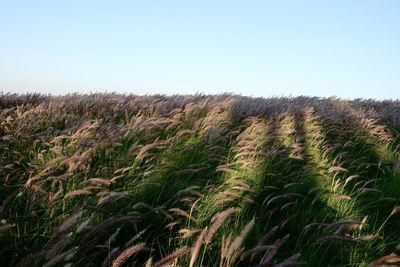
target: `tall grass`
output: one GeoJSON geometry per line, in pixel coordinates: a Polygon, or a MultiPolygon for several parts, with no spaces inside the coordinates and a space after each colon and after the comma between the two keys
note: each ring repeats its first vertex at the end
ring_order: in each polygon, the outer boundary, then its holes
{"type": "Polygon", "coordinates": [[[400,238],[400,162],[400,101],[346,100],[334,98],[253,98],[230,95],[144,96],[110,94],[72,95],[54,97],[35,94],[19,95],[3,93],[0,98],[0,257],[2,266],[271,266],[376,266],[399,262],[400,238]]]}

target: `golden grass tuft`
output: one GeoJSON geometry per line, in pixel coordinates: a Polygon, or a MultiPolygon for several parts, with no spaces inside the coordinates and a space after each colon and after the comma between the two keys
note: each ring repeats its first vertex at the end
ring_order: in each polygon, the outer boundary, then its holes
{"type": "Polygon", "coordinates": [[[112,266],[113,267],[120,267],[133,255],[144,249],[145,249],[145,243],[139,243],[137,244],[132,246],[126,249],[113,261],[112,266]]]}
{"type": "Polygon", "coordinates": [[[215,215],[214,216],[211,221],[213,222],[209,229],[205,238],[205,243],[208,244],[211,242],[213,237],[218,230],[222,225],[227,218],[232,214],[240,211],[240,209],[238,208],[230,208],[228,209],[218,213],[215,215]]]}

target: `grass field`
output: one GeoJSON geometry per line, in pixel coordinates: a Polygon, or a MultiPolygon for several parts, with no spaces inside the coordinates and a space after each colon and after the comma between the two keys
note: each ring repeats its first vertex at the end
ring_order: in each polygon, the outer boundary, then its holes
{"type": "Polygon", "coordinates": [[[308,97],[263,99],[228,95],[208,96],[126,96],[114,94],[75,95],[58,97],[2,94],[0,98],[0,266],[299,266],[383,266],[400,262],[400,101],[390,101],[325,99],[308,97]]]}

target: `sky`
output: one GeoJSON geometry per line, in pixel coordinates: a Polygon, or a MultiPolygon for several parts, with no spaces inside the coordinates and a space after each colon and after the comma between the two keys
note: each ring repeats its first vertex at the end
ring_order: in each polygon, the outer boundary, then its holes
{"type": "Polygon", "coordinates": [[[71,93],[112,92],[140,94],[192,94],[196,93],[217,94],[226,92],[250,96],[292,96],[305,95],[327,97],[393,99],[400,99],[400,0],[328,0],[222,1],[185,1],[165,0],[127,1],[73,0],[41,1],[0,0],[0,92],[6,93],[11,92],[19,93],[34,92],[57,95],[71,93]]]}

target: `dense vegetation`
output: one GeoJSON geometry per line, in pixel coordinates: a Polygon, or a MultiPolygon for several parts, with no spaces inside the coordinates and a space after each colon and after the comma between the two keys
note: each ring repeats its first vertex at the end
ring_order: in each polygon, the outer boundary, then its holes
{"type": "Polygon", "coordinates": [[[304,97],[294,98],[251,98],[227,95],[211,96],[127,96],[112,94],[72,95],[59,97],[3,94],[0,98],[0,259],[2,266],[282,266],[379,266],[399,263],[400,237],[400,101],[390,101],[325,99],[304,97]]]}

